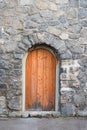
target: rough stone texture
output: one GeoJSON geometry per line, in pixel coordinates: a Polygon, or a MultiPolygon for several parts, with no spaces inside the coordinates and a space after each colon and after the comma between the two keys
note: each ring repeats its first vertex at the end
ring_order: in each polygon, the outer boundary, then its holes
{"type": "MultiPolygon", "coordinates": [[[[87,0],[0,0],[0,116],[18,117],[22,115],[23,102],[23,98],[24,94],[23,91],[23,60],[29,49],[35,45],[41,46],[41,44],[55,50],[56,55],[60,61],[59,68],[60,68],[58,77],[60,80],[59,86],[60,108],[59,110],[61,114],[66,115],[87,115],[87,58],[87,0]]],[[[26,114],[23,116],[27,116],[26,114]]]]}

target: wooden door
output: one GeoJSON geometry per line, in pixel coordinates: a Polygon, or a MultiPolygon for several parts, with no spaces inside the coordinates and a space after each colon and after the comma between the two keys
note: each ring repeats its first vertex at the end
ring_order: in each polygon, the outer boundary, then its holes
{"type": "Polygon", "coordinates": [[[35,49],[37,50],[29,51],[26,61],[26,103],[25,101],[26,110],[32,110],[39,111],[37,110],[46,111],[50,111],[55,110],[55,94],[56,78],[56,61],[57,63],[55,56],[47,50],[43,49],[35,49]]]}

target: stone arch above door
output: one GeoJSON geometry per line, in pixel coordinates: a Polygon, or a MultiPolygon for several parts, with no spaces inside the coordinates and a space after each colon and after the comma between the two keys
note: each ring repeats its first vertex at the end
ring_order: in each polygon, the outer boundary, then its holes
{"type": "Polygon", "coordinates": [[[18,44],[18,48],[19,48],[25,52],[25,54],[28,50],[29,49],[33,47],[33,46],[38,44],[39,45],[44,44],[49,46],[55,49],[58,55],[61,59],[72,59],[72,53],[69,48],[68,48],[66,44],[68,44],[69,41],[65,41],[58,38],[60,37],[56,37],[56,36],[49,33],[33,33],[35,34],[31,34],[27,35],[29,34],[23,35],[21,42],[21,43],[18,44]]]}

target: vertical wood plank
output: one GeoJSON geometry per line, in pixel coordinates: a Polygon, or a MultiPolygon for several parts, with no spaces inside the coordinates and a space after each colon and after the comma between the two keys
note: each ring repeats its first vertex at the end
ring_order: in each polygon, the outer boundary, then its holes
{"type": "Polygon", "coordinates": [[[32,110],[43,110],[47,111],[54,110],[55,108],[55,94],[56,78],[56,58],[48,51],[44,49],[38,49],[30,52],[29,53],[26,60],[26,109],[31,109],[32,107],[32,110]]]}

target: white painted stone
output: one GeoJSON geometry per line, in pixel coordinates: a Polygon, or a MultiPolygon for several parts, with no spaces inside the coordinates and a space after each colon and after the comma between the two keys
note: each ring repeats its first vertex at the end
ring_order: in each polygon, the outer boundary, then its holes
{"type": "Polygon", "coordinates": [[[49,9],[55,11],[57,10],[57,5],[52,2],[50,2],[49,5],[49,9]]]}
{"type": "Polygon", "coordinates": [[[62,33],[60,36],[60,38],[64,40],[68,39],[69,35],[66,33],[62,33]]]}
{"type": "Polygon", "coordinates": [[[56,27],[48,27],[46,31],[54,35],[58,36],[62,33],[61,32],[60,30],[55,28],[56,27]]]}
{"type": "Polygon", "coordinates": [[[36,3],[37,8],[42,9],[47,9],[49,7],[48,3],[40,0],[37,0],[36,3]]]}
{"type": "Polygon", "coordinates": [[[71,88],[61,88],[61,92],[65,92],[64,91],[68,92],[72,91],[73,92],[74,91],[75,93],[75,90],[71,88]]]}
{"type": "Polygon", "coordinates": [[[68,2],[68,0],[56,0],[56,3],[61,4],[69,3],[68,2]]]}
{"type": "Polygon", "coordinates": [[[20,0],[20,5],[32,5],[34,2],[34,0],[20,0]]]}
{"type": "Polygon", "coordinates": [[[6,107],[6,98],[3,96],[1,96],[0,99],[0,109],[2,109],[6,107]]]}

